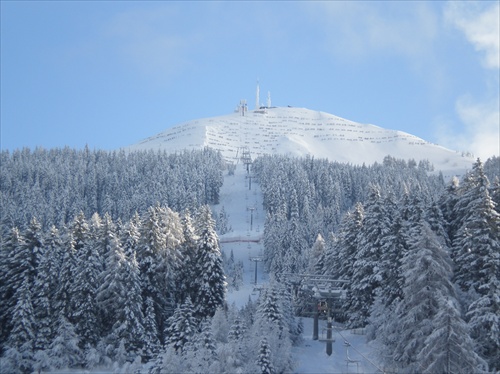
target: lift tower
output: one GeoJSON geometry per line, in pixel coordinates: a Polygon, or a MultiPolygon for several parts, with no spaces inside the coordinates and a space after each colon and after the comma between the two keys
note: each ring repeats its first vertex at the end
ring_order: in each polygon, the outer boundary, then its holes
{"type": "Polygon", "coordinates": [[[313,314],[314,318],[313,331],[313,340],[317,340],[326,342],[326,352],[329,357],[332,353],[332,344],[335,340],[332,335],[333,329],[332,322],[333,312],[342,311],[342,307],[346,297],[346,292],[343,286],[347,281],[332,278],[324,275],[304,274],[283,273],[290,281],[294,287],[296,294],[304,293],[311,297],[315,300],[313,314]],[[322,330],[327,334],[322,333],[321,339],[319,335],[319,318],[321,312],[327,314],[327,328],[322,330]]]}
{"type": "Polygon", "coordinates": [[[248,147],[244,147],[242,150],[242,154],[241,159],[243,163],[244,163],[246,167],[247,173],[248,175],[250,172],[250,165],[252,164],[252,160],[249,148],[248,147]]]}

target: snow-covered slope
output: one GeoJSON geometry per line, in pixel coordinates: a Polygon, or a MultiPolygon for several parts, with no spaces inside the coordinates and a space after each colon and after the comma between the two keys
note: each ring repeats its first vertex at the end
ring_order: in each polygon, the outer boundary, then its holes
{"type": "Polygon", "coordinates": [[[315,111],[303,108],[278,107],[244,112],[237,112],[227,115],[185,122],[127,148],[131,150],[158,149],[174,152],[186,149],[199,149],[207,146],[219,150],[228,161],[241,156],[242,149],[246,147],[253,157],[265,154],[286,154],[294,156],[311,156],[355,164],[381,162],[386,155],[402,159],[428,160],[445,175],[461,173],[472,166],[472,159],[404,132],[384,129],[373,125],[362,124],[347,120],[328,113],[315,111]]]}

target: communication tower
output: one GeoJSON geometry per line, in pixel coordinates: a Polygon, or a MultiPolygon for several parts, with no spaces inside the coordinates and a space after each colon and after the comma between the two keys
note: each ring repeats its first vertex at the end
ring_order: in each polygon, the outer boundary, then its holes
{"type": "Polygon", "coordinates": [[[259,110],[260,108],[260,93],[259,80],[257,80],[256,95],[256,103],[255,110],[259,110]]]}
{"type": "Polygon", "coordinates": [[[238,108],[237,110],[241,116],[245,116],[245,114],[247,111],[247,101],[245,99],[241,99],[239,104],[237,108],[238,108]]]}

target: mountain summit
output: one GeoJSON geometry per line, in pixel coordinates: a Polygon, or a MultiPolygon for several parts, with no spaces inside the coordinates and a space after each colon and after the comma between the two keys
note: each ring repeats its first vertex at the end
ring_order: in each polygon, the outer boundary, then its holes
{"type": "Polygon", "coordinates": [[[293,156],[304,156],[309,155],[316,158],[325,158],[334,161],[356,164],[380,162],[388,155],[400,159],[428,160],[434,165],[436,170],[442,171],[444,175],[461,174],[472,165],[473,159],[463,156],[459,153],[428,142],[411,134],[394,130],[389,130],[373,125],[357,123],[328,113],[301,108],[289,107],[264,107],[249,111],[241,104],[233,114],[189,121],[178,125],[127,148],[129,150],[157,149],[175,152],[187,149],[198,149],[209,147],[220,151],[226,160],[235,160],[240,157],[243,150],[249,151],[253,158],[265,154],[285,154],[293,156]]]}

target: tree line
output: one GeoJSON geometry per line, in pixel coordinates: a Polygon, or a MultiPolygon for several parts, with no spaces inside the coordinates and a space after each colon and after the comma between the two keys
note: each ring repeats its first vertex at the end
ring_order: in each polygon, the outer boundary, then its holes
{"type": "Polygon", "coordinates": [[[24,228],[34,216],[45,230],[54,224],[58,228],[71,222],[76,215],[83,212],[87,218],[96,213],[102,216],[107,213],[115,220],[127,221],[137,212],[142,215],[149,207],[159,203],[179,212],[188,209],[193,210],[204,204],[217,204],[219,199],[219,190],[223,182],[224,163],[221,154],[210,149],[187,151],[171,154],[161,151],[108,151],[84,149],[57,148],[48,150],[41,148],[33,150],[27,148],[11,152],[3,150],[0,154],[0,200],[2,204],[2,229],[7,230],[14,226],[24,228]]]}

